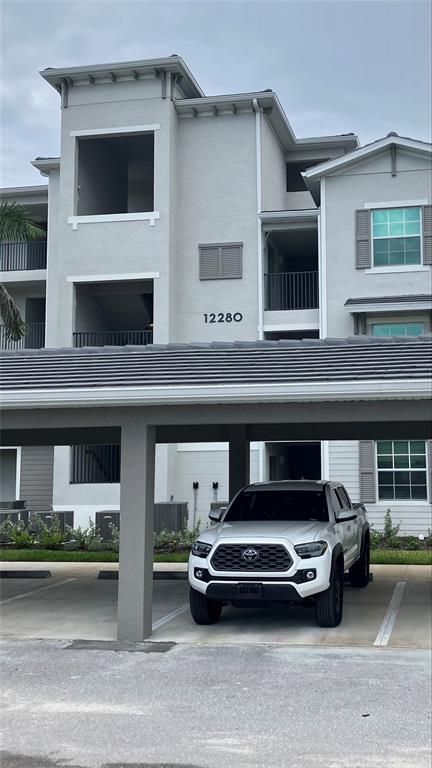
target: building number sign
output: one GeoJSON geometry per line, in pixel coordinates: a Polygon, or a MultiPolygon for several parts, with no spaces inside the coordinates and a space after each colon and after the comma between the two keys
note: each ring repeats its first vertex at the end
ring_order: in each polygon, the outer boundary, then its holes
{"type": "Polygon", "coordinates": [[[241,312],[229,313],[218,312],[220,313],[204,313],[204,323],[223,323],[240,322],[243,320],[243,316],[241,312]]]}

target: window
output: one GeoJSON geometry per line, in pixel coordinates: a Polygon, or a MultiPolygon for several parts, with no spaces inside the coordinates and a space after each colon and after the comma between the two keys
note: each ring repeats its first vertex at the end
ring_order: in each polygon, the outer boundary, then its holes
{"type": "Polygon", "coordinates": [[[341,503],[342,507],[342,509],[350,509],[350,503],[347,494],[344,489],[340,486],[336,489],[336,494],[338,497],[341,503]]]}
{"type": "Polygon", "coordinates": [[[420,207],[414,208],[397,208],[372,210],[372,217],[373,263],[375,267],[407,265],[414,265],[421,264],[421,222],[420,207]]]}
{"type": "Polygon", "coordinates": [[[225,517],[225,522],[232,521],[252,521],[256,522],[277,521],[312,521],[329,522],[329,517],[325,495],[322,491],[293,490],[291,491],[243,491],[235,499],[231,505],[225,517]]]}
{"type": "Polygon", "coordinates": [[[379,500],[425,500],[427,496],[426,453],[426,446],[425,441],[377,441],[378,494],[379,500]]]}
{"type": "Polygon", "coordinates": [[[199,274],[200,280],[242,278],[242,243],[235,243],[233,244],[223,244],[199,245],[199,274]]]}
{"type": "Polygon", "coordinates": [[[424,323],[418,323],[410,322],[408,323],[392,323],[372,324],[372,336],[416,336],[424,334],[424,323]]]}

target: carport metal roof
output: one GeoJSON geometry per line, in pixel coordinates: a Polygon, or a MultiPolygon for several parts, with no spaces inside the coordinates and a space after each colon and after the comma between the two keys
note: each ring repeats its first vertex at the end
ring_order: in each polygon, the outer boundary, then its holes
{"type": "Polygon", "coordinates": [[[142,347],[25,350],[2,353],[0,390],[3,407],[51,407],[63,405],[166,404],[216,402],[266,402],[350,399],[424,398],[429,396],[432,371],[432,337],[387,339],[359,338],[270,342],[154,345],[142,347]]]}

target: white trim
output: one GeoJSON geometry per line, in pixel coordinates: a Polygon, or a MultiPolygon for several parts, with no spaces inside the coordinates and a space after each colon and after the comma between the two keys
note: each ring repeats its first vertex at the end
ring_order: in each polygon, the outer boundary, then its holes
{"type": "Polygon", "coordinates": [[[21,470],[21,458],[22,448],[19,446],[0,446],[0,450],[16,450],[15,479],[15,500],[20,500],[20,492],[21,470]]]}
{"type": "Polygon", "coordinates": [[[426,205],[429,203],[428,199],[422,199],[418,200],[405,200],[399,201],[375,202],[364,202],[364,208],[369,209],[389,208],[410,207],[416,207],[426,205]]]}
{"type": "Polygon", "coordinates": [[[72,137],[98,136],[107,135],[112,135],[130,133],[130,134],[135,133],[152,132],[160,129],[160,123],[155,124],[135,125],[126,126],[105,128],[85,129],[72,130],[69,135],[72,137]]]}
{"type": "Polygon", "coordinates": [[[160,278],[160,272],[146,272],[142,273],[133,273],[93,275],[66,276],[66,282],[74,283],[89,282],[111,282],[154,279],[160,278]]]}
{"type": "Polygon", "coordinates": [[[2,394],[2,408],[67,407],[90,405],[95,404],[105,406],[139,404],[146,405],[186,403],[199,404],[294,402],[323,402],[364,400],[430,399],[430,380],[427,378],[415,380],[394,380],[346,381],[324,382],[320,381],[267,384],[226,384],[178,386],[134,387],[99,387],[64,389],[5,390],[2,394]]]}
{"type": "Polygon", "coordinates": [[[329,441],[323,440],[321,443],[321,477],[326,480],[330,480],[330,458],[329,441]]]}
{"type": "Polygon", "coordinates": [[[22,270],[0,271],[0,283],[9,283],[14,282],[14,283],[38,281],[42,282],[46,282],[47,276],[47,268],[37,270],[22,270]]]}
{"type": "MultiPolygon", "coordinates": [[[[346,310],[352,314],[365,313],[382,313],[408,311],[428,311],[432,310],[432,303],[423,301],[424,302],[411,302],[371,304],[353,304],[345,306],[346,310]]],[[[414,319],[412,322],[416,322],[414,319]]]]}
{"type": "Polygon", "coordinates": [[[78,216],[68,216],[68,224],[71,224],[73,229],[77,229],[78,224],[104,223],[121,222],[149,220],[150,226],[154,226],[156,220],[159,220],[160,216],[159,211],[153,211],[151,212],[121,213],[115,214],[86,215],[78,216]]]}
{"type": "MultiPolygon", "coordinates": [[[[214,451],[223,452],[228,452],[229,448],[229,442],[206,442],[200,443],[195,442],[193,443],[177,443],[177,452],[210,452],[214,451]]],[[[250,451],[258,451],[261,443],[256,441],[250,442],[250,451]]]]}
{"type": "MultiPolygon", "coordinates": [[[[69,504],[53,504],[53,512],[73,511],[75,514],[81,512],[81,513],[88,512],[89,514],[106,511],[120,511],[120,504],[89,504],[91,505],[77,504],[72,502],[69,504]]],[[[115,486],[120,484],[110,484],[115,486]]]]}
{"type": "MultiPolygon", "coordinates": [[[[319,322],[311,322],[309,323],[305,322],[299,321],[295,323],[264,324],[263,328],[264,332],[285,331],[296,331],[300,332],[303,331],[315,330],[319,330],[319,322]]],[[[291,310],[291,311],[295,312],[297,310],[291,310]]],[[[315,310],[309,310],[312,311],[317,311],[315,310]]],[[[285,310],[289,312],[289,310],[285,310]]],[[[267,310],[265,314],[267,314],[267,310]]]]}
{"type": "Polygon", "coordinates": [[[398,273],[421,272],[429,272],[432,267],[419,264],[417,265],[407,265],[393,266],[373,267],[363,270],[365,274],[383,274],[398,273]]]}
{"type": "Polygon", "coordinates": [[[432,151],[432,145],[411,139],[406,139],[395,136],[388,136],[369,145],[362,148],[357,149],[338,158],[328,161],[303,172],[302,176],[307,180],[318,178],[322,176],[329,171],[336,170],[342,167],[356,162],[356,161],[394,145],[403,148],[420,151],[429,155],[432,151]]]}
{"type": "Polygon", "coordinates": [[[319,324],[320,338],[326,338],[328,331],[327,304],[327,291],[326,236],[326,197],[325,176],[320,180],[321,194],[318,233],[318,251],[319,273],[319,316],[320,320],[319,324]]]}

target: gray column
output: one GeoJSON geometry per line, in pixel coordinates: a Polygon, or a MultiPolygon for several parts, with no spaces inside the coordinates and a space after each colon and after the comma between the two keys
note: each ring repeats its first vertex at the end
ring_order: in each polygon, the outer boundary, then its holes
{"type": "Polygon", "coordinates": [[[154,499],[155,429],[141,419],[137,408],[136,420],[122,427],[121,441],[120,538],[118,600],[118,639],[125,641],[141,641],[152,633],[153,558],[154,499]]]}
{"type": "Polygon", "coordinates": [[[242,425],[229,426],[229,501],[244,486],[250,482],[250,445],[247,436],[246,427],[242,425]]]}

